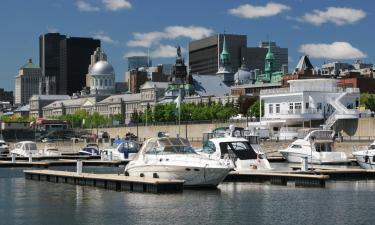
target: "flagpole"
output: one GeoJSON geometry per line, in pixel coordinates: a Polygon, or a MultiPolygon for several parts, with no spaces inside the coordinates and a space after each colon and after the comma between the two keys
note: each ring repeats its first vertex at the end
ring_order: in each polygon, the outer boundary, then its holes
{"type": "Polygon", "coordinates": [[[179,138],[180,136],[180,120],[181,106],[181,97],[182,99],[181,94],[181,89],[180,87],[179,94],[179,102],[178,113],[179,127],[179,138]]]}

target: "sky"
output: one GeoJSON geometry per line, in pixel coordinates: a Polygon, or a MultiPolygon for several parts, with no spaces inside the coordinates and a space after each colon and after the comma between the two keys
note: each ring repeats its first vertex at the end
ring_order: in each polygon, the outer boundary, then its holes
{"type": "Polygon", "coordinates": [[[102,40],[102,46],[115,70],[117,81],[123,81],[127,66],[126,57],[130,55],[143,55],[149,53],[154,64],[165,63],[174,63],[175,46],[180,45],[184,56],[187,58],[186,50],[189,42],[222,32],[247,35],[248,47],[257,46],[260,41],[276,41],[278,46],[289,48],[289,69],[294,68],[302,54],[309,55],[313,65],[319,67],[322,63],[332,61],[353,62],[357,59],[371,63],[375,63],[374,23],[375,0],[291,0],[287,1],[233,0],[81,0],[2,0],[0,19],[0,88],[14,90],[15,77],[19,68],[31,57],[34,63],[39,64],[39,47],[38,38],[41,33],[56,32],[73,37],[94,37],[102,40]]]}

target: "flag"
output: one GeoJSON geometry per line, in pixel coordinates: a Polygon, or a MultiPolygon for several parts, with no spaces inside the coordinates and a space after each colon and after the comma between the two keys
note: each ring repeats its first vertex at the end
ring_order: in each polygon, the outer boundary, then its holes
{"type": "Polygon", "coordinates": [[[176,102],[176,108],[179,109],[180,108],[181,100],[181,95],[179,95],[174,101],[175,104],[176,102]]]}

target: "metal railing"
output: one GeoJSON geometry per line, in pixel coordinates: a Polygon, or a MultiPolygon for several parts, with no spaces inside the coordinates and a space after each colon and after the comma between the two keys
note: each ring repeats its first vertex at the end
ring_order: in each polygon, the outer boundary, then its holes
{"type": "Polygon", "coordinates": [[[289,93],[293,93],[307,91],[326,92],[337,92],[356,93],[360,93],[359,88],[348,88],[344,89],[341,87],[333,87],[329,88],[325,87],[307,86],[302,87],[304,88],[295,88],[297,89],[291,88],[282,88],[266,89],[260,90],[260,94],[262,95],[269,94],[276,94],[289,93]]]}

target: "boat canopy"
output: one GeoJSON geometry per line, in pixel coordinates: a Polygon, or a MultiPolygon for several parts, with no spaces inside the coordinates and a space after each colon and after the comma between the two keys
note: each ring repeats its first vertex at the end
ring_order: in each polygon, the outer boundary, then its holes
{"type": "Polygon", "coordinates": [[[176,137],[162,137],[160,138],[153,138],[148,141],[145,145],[140,152],[140,154],[196,154],[196,153],[187,140],[182,138],[176,137]]]}
{"type": "Polygon", "coordinates": [[[132,140],[114,140],[113,143],[113,147],[116,148],[120,145],[123,144],[123,147],[120,151],[124,151],[124,149],[123,148],[125,148],[129,150],[133,150],[133,152],[137,152],[139,148],[139,144],[136,142],[132,140]]]}

